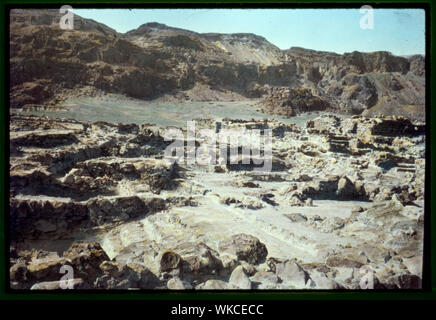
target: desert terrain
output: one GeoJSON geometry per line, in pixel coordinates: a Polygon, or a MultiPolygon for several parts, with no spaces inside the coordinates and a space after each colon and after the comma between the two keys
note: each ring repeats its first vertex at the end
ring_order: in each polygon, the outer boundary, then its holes
{"type": "MultiPolygon", "coordinates": [[[[123,34],[94,21],[75,16],[74,30],[61,30],[58,25],[59,13],[55,10],[12,10],[10,18],[10,240],[10,286],[15,289],[62,289],[66,265],[73,271],[70,283],[75,289],[276,290],[311,289],[408,289],[421,287],[423,254],[425,157],[425,60],[423,56],[398,57],[387,52],[337,54],[294,47],[282,51],[262,37],[251,34],[201,34],[156,23],[145,23],[136,29],[123,34]],[[204,148],[219,151],[214,136],[227,130],[238,130],[243,138],[255,129],[262,134],[271,133],[271,170],[260,172],[256,170],[262,164],[246,163],[229,142],[225,149],[227,162],[200,164],[187,161],[169,161],[166,151],[173,141],[169,134],[172,129],[180,131],[185,139],[181,146],[183,156],[204,148]],[[195,135],[191,140],[187,130],[187,121],[196,121],[195,135]]],[[[243,139],[243,147],[253,143],[243,139]]]]}

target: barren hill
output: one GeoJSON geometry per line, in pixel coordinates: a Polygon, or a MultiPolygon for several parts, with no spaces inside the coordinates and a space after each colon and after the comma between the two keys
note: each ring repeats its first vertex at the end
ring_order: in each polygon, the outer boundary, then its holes
{"type": "Polygon", "coordinates": [[[424,119],[425,80],[424,57],[418,55],[407,58],[395,56],[388,52],[363,53],[359,52],[340,54],[317,51],[293,47],[288,50],[281,50],[259,35],[238,33],[234,34],[199,33],[171,27],[154,22],[142,24],[139,28],[122,34],[100,23],[75,15],[74,30],[62,30],[58,24],[60,16],[57,10],[12,10],[10,29],[10,64],[11,108],[20,108],[37,105],[54,105],[67,96],[86,89],[123,94],[130,97],[150,100],[165,95],[171,95],[193,100],[201,99],[219,100],[229,92],[245,98],[263,98],[263,109],[268,112],[292,115],[302,110],[287,99],[286,92],[290,90],[306,90],[307,94],[298,97],[310,108],[310,101],[318,99],[330,109],[357,114],[370,115],[380,113],[391,115],[403,115],[415,119],[424,119]]]}

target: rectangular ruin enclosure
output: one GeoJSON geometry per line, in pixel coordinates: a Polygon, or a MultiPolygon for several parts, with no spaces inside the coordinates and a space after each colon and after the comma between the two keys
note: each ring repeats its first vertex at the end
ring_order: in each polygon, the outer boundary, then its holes
{"type": "Polygon", "coordinates": [[[424,285],[424,228],[426,212],[426,125],[425,10],[416,8],[280,9],[235,10],[127,9],[92,10],[71,8],[12,9],[9,13],[9,102],[8,111],[9,141],[9,200],[5,225],[9,251],[9,290],[195,290],[386,290],[423,289],[424,285]]]}

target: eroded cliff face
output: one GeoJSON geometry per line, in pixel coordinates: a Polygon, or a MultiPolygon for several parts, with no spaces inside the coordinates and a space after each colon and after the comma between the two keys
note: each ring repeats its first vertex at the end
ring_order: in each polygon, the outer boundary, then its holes
{"type": "Polygon", "coordinates": [[[10,44],[11,107],[20,108],[35,105],[55,105],[69,95],[82,91],[118,93],[134,98],[149,99],[170,95],[189,100],[228,99],[228,92],[235,93],[242,98],[264,98],[270,106],[264,111],[292,115],[302,109],[270,96],[271,88],[301,90],[309,90],[314,97],[307,96],[308,100],[321,99],[336,111],[370,115],[379,113],[402,115],[413,118],[424,119],[425,81],[424,57],[415,55],[407,59],[384,52],[363,53],[357,52],[339,54],[296,48],[281,50],[262,37],[251,34],[201,34],[156,23],[147,23],[122,35],[100,23],[75,16],[74,30],[63,30],[59,28],[59,15],[58,11],[11,10],[10,44]]]}

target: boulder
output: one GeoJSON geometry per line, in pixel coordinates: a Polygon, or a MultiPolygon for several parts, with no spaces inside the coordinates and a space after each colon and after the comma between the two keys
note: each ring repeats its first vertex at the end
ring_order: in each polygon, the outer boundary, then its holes
{"type": "Polygon", "coordinates": [[[180,290],[193,289],[192,285],[190,283],[183,281],[179,278],[177,277],[175,277],[168,280],[167,284],[167,288],[171,290],[180,290]]]}
{"type": "Polygon", "coordinates": [[[259,271],[254,274],[250,279],[254,288],[259,289],[273,289],[277,287],[277,286],[281,281],[281,280],[275,273],[268,271],[259,271]]]}
{"type": "Polygon", "coordinates": [[[310,276],[299,264],[294,261],[286,260],[286,261],[275,263],[275,273],[285,284],[290,286],[291,288],[300,289],[306,288],[310,287],[310,276]]]}
{"type": "Polygon", "coordinates": [[[199,243],[185,242],[174,248],[173,249],[178,252],[182,258],[182,273],[188,277],[196,278],[209,275],[225,273],[228,271],[224,268],[223,263],[220,259],[220,255],[214,250],[203,243],[199,243]]]}
{"type": "Polygon", "coordinates": [[[208,280],[205,282],[201,283],[194,288],[197,290],[223,290],[236,289],[240,289],[234,285],[233,285],[221,280],[211,279],[212,280],[208,280]]]}
{"type": "Polygon", "coordinates": [[[159,259],[160,271],[163,272],[172,271],[170,270],[179,269],[181,266],[182,260],[179,254],[170,250],[169,250],[162,252],[159,259]]]}
{"type": "Polygon", "coordinates": [[[105,261],[100,264],[100,268],[103,273],[102,275],[98,276],[94,283],[94,287],[102,289],[152,289],[160,285],[160,282],[152,272],[144,266],[140,264],[131,262],[126,264],[120,264],[116,262],[109,261],[105,261]]]}
{"type": "Polygon", "coordinates": [[[331,290],[338,289],[340,286],[333,280],[327,277],[325,273],[317,271],[318,270],[311,270],[310,273],[310,279],[309,284],[310,282],[310,287],[314,289],[325,290],[331,290]]]}
{"type": "Polygon", "coordinates": [[[219,250],[228,253],[232,254],[236,256],[238,260],[242,260],[247,262],[251,264],[257,264],[263,262],[267,256],[268,252],[266,246],[262,243],[255,237],[250,235],[244,234],[236,234],[230,238],[219,243],[219,250]]]}
{"type": "Polygon", "coordinates": [[[235,268],[231,274],[229,281],[229,283],[234,285],[240,288],[241,289],[251,289],[251,282],[244,269],[243,266],[239,266],[235,268]]]}
{"type": "Polygon", "coordinates": [[[96,242],[91,242],[79,241],[72,244],[70,248],[65,252],[63,253],[63,257],[68,260],[74,271],[74,276],[82,278],[85,282],[89,283],[93,283],[96,278],[101,274],[100,266],[102,262],[110,260],[105,251],[101,248],[100,244],[96,242]]]}

